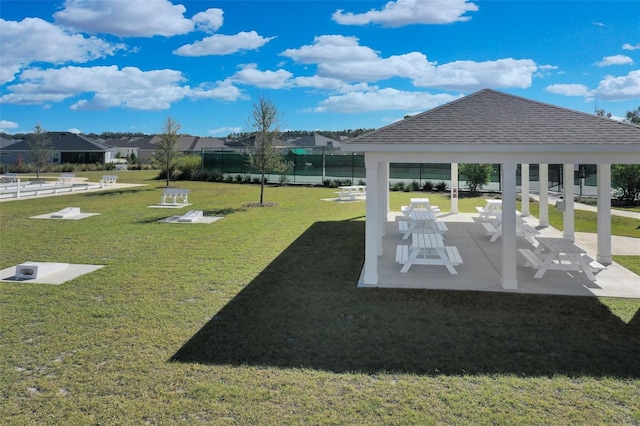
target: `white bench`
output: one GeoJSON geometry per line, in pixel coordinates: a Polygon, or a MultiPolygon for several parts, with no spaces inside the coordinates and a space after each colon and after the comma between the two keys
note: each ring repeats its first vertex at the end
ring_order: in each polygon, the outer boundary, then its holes
{"type": "Polygon", "coordinates": [[[18,181],[18,174],[14,173],[7,173],[2,176],[2,183],[17,183],[18,181]]]}
{"type": "Polygon", "coordinates": [[[427,226],[423,226],[411,228],[408,221],[402,220],[398,222],[400,232],[404,234],[402,239],[408,239],[409,235],[413,232],[422,233],[438,233],[443,234],[448,231],[447,223],[436,221],[429,221],[427,226]]]}
{"type": "Polygon", "coordinates": [[[366,186],[360,185],[354,186],[341,186],[337,188],[341,190],[335,193],[339,195],[338,196],[340,201],[349,200],[355,200],[357,196],[366,196],[366,186]]]}
{"type": "Polygon", "coordinates": [[[456,246],[445,246],[446,251],[449,259],[452,265],[458,265],[463,263],[463,261],[456,246]]]}
{"type": "Polygon", "coordinates": [[[413,208],[409,206],[404,205],[406,206],[401,206],[401,213],[406,217],[410,216],[411,212],[414,211],[428,211],[434,213],[440,213],[440,209],[439,206],[429,206],[429,208],[413,208]]]}
{"type": "Polygon", "coordinates": [[[58,177],[58,181],[56,182],[63,184],[68,184],[72,183],[75,177],[75,174],[73,173],[60,173],[62,174],[58,177]]]}
{"type": "Polygon", "coordinates": [[[189,189],[171,188],[165,188],[162,195],[160,204],[165,205],[188,205],[188,199],[189,189]]]}
{"type": "Polygon", "coordinates": [[[118,176],[116,175],[103,175],[99,182],[101,186],[105,186],[113,184],[115,184],[118,176]]]}

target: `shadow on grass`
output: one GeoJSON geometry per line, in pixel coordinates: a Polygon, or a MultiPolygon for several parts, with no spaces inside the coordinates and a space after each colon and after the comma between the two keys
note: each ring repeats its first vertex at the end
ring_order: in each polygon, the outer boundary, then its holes
{"type": "Polygon", "coordinates": [[[101,197],[119,195],[126,195],[135,194],[153,191],[153,188],[137,188],[125,189],[127,188],[119,189],[114,189],[112,190],[107,190],[96,192],[87,193],[86,196],[91,197],[101,197]]]}
{"type": "Polygon", "coordinates": [[[488,374],[499,373],[536,376],[573,375],[640,377],[639,349],[640,345],[640,310],[627,325],[595,298],[509,294],[478,292],[378,289],[359,289],[355,287],[364,257],[363,248],[364,221],[316,222],[174,354],[170,361],[188,363],[272,366],[286,368],[307,368],[337,372],[392,372],[422,374],[488,374]]]}

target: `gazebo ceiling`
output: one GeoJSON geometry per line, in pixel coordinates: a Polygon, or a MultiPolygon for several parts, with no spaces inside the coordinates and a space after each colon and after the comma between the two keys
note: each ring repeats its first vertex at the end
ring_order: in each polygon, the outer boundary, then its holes
{"type": "MultiPolygon", "coordinates": [[[[526,157],[531,162],[543,162],[552,163],[565,162],[577,153],[579,162],[593,162],[640,163],[640,130],[637,126],[539,102],[489,89],[485,89],[468,96],[343,142],[342,149],[346,151],[414,154],[419,153],[440,154],[441,160],[457,156],[486,154],[475,163],[497,154],[494,162],[508,160],[509,155],[518,154],[523,161],[526,157]]],[[[400,154],[400,161],[409,161],[411,158],[402,159],[400,154]]]]}

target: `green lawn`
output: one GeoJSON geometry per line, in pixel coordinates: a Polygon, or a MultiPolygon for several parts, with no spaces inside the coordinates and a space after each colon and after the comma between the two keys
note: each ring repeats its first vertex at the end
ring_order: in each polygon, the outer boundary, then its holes
{"type": "MultiPolygon", "coordinates": [[[[175,186],[190,188],[190,208],[226,218],[211,225],[161,224],[156,221],[179,211],[147,208],[160,200],[162,182],[153,180],[154,172],[119,172],[118,182],[148,183],[147,187],[0,203],[0,268],[5,268],[27,260],[103,264],[104,268],[61,285],[0,284],[0,419],[7,425],[162,424],[385,424],[640,424],[640,300],[501,294],[475,292],[357,289],[355,285],[364,257],[364,203],[331,203],[320,199],[335,197],[334,189],[282,187],[265,189],[265,201],[278,203],[277,207],[253,208],[242,205],[259,201],[259,186],[176,181],[175,186]],[[103,214],[78,221],[33,220],[27,218],[72,206],[103,214]]],[[[619,232],[638,237],[637,220],[612,225],[619,232]]],[[[391,193],[391,207],[397,209],[416,193],[391,193]]],[[[472,211],[483,199],[461,199],[461,210],[472,211]]],[[[591,224],[595,216],[576,218],[576,232],[591,224]]],[[[627,256],[615,259],[639,269],[638,257],[627,256]]],[[[432,202],[447,210],[448,200],[429,193],[432,202]]],[[[103,172],[76,174],[97,180],[103,172]]],[[[557,213],[549,209],[552,224],[557,213]]]]}

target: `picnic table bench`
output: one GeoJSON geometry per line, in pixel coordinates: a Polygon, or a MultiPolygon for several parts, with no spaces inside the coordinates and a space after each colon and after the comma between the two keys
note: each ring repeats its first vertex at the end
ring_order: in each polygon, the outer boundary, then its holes
{"type": "Polygon", "coordinates": [[[448,231],[447,225],[443,222],[437,221],[434,213],[423,210],[414,210],[406,220],[400,220],[398,223],[400,232],[404,234],[402,239],[407,239],[413,233],[438,233],[442,234],[448,231]]]}
{"type": "Polygon", "coordinates": [[[519,252],[526,258],[525,266],[538,269],[533,278],[540,278],[549,270],[576,271],[583,272],[590,281],[595,281],[596,279],[593,273],[601,269],[606,269],[606,268],[586,255],[586,251],[580,248],[566,238],[536,237],[536,239],[539,243],[535,250],[525,249],[519,249],[519,252]]]}
{"type": "Polygon", "coordinates": [[[439,213],[441,209],[437,206],[432,206],[428,198],[411,198],[409,206],[401,206],[401,212],[405,217],[409,217],[413,211],[427,211],[433,213],[439,213]]]}
{"type": "Polygon", "coordinates": [[[103,175],[99,182],[101,186],[105,186],[113,184],[115,184],[117,180],[118,175],[103,175]]]}
{"type": "Polygon", "coordinates": [[[412,265],[442,265],[446,267],[450,274],[458,274],[454,266],[464,263],[456,246],[445,246],[444,241],[441,234],[432,234],[412,233],[412,245],[398,245],[396,252],[396,261],[402,265],[400,273],[406,273],[412,265]]]}
{"type": "Polygon", "coordinates": [[[1,181],[3,183],[17,183],[18,181],[18,174],[16,173],[7,173],[3,175],[1,181]]]}
{"type": "Polygon", "coordinates": [[[339,195],[338,196],[340,201],[347,200],[355,200],[357,196],[366,196],[366,186],[362,185],[355,185],[353,186],[340,186],[337,188],[341,191],[335,193],[339,195]]]}
{"type": "Polygon", "coordinates": [[[165,205],[188,205],[188,199],[189,189],[173,188],[165,188],[162,195],[160,204],[165,205]]]}
{"type": "MultiPolygon", "coordinates": [[[[533,245],[537,244],[534,237],[540,233],[537,229],[528,224],[520,217],[516,217],[516,235],[522,237],[523,237],[533,245]]],[[[493,223],[487,222],[481,222],[486,231],[486,235],[490,237],[490,242],[495,242],[498,238],[502,236],[502,221],[497,221],[493,223]]]]}
{"type": "Polygon", "coordinates": [[[61,174],[58,178],[57,182],[61,184],[68,184],[72,183],[75,177],[75,174],[73,173],[61,173],[61,174]]]}
{"type": "Polygon", "coordinates": [[[480,220],[485,221],[483,220],[497,219],[501,217],[502,204],[502,200],[492,199],[488,199],[484,207],[476,207],[477,212],[478,210],[480,220]]]}

